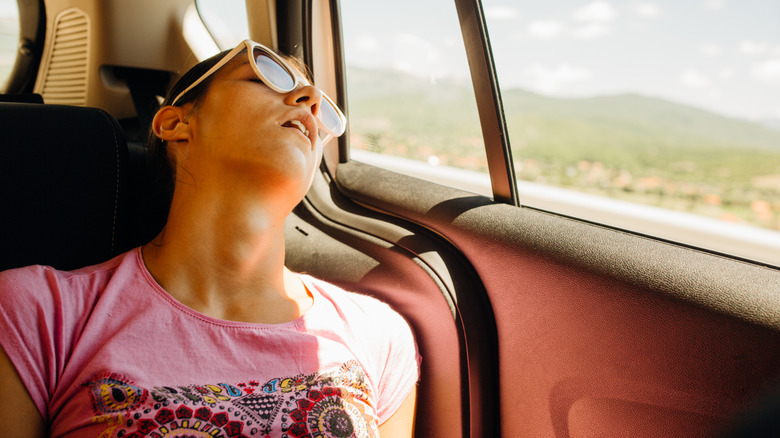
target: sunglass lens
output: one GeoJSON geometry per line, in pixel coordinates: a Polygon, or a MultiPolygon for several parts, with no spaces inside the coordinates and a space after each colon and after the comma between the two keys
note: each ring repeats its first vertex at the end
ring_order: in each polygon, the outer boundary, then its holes
{"type": "Polygon", "coordinates": [[[268,81],[272,82],[273,85],[284,91],[291,91],[295,86],[295,80],[292,75],[275,60],[268,55],[267,53],[255,47],[254,53],[254,57],[257,67],[261,71],[268,81]]]}
{"type": "Polygon", "coordinates": [[[323,99],[319,114],[318,115],[324,126],[333,134],[338,136],[342,134],[344,130],[343,121],[339,116],[338,111],[332,106],[328,100],[323,99]]]}

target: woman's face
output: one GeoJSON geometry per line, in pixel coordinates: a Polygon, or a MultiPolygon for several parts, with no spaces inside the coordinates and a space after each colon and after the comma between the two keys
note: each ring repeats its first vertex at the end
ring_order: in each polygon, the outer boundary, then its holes
{"type": "Polygon", "coordinates": [[[322,99],[321,91],[310,85],[301,86],[289,93],[281,94],[266,86],[254,73],[245,56],[238,56],[218,71],[204,96],[200,98],[188,121],[191,132],[191,141],[185,151],[176,157],[177,167],[192,175],[198,183],[222,184],[233,179],[251,182],[251,186],[265,190],[284,190],[278,194],[292,198],[295,205],[304,196],[310,185],[322,155],[322,145],[317,134],[317,122],[314,116],[322,99]]]}

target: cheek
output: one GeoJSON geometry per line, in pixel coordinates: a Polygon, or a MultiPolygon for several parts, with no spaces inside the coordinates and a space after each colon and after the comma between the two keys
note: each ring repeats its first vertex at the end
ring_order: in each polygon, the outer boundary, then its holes
{"type": "Polygon", "coordinates": [[[209,130],[227,137],[234,137],[250,132],[266,121],[273,120],[272,108],[274,103],[269,99],[277,94],[271,91],[265,96],[258,87],[247,81],[220,81],[212,84],[207,94],[202,98],[201,105],[198,111],[200,120],[209,130]]]}
{"type": "Polygon", "coordinates": [[[197,143],[203,149],[203,153],[215,157],[230,157],[247,159],[251,161],[262,156],[275,156],[267,145],[268,140],[272,138],[273,129],[275,125],[268,114],[253,108],[248,109],[235,103],[226,103],[223,110],[212,111],[208,114],[204,114],[200,117],[197,143]]]}

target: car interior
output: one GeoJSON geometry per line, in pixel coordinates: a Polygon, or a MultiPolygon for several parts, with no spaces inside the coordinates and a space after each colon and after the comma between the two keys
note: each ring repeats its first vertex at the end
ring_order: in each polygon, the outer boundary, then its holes
{"type": "MultiPolygon", "coordinates": [[[[737,436],[776,414],[780,372],[780,271],[778,267],[523,205],[517,194],[480,0],[454,0],[468,57],[488,159],[493,196],[480,195],[380,168],[350,158],[348,134],[327,144],[323,164],[307,196],[288,219],[285,231],[288,267],[383,300],[402,314],[412,326],[422,359],[414,430],[419,437],[616,436],[649,437],[737,436]]],[[[100,262],[150,241],[166,221],[166,200],[144,158],[145,131],[161,96],[200,57],[185,37],[186,17],[196,9],[193,0],[18,0],[20,33],[17,61],[0,103],[0,197],[2,201],[0,270],[40,263],[67,270],[100,262]]],[[[316,83],[341,105],[348,117],[339,0],[246,0],[251,39],[302,58],[311,69],[316,83]]]]}

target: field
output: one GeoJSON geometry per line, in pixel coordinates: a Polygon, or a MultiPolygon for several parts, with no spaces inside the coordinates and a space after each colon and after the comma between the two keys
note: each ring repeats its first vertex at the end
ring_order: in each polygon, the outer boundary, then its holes
{"type": "MultiPolygon", "coordinates": [[[[768,125],[726,117],[703,110],[651,97],[629,94],[577,99],[550,98],[519,89],[503,90],[504,108],[516,173],[519,179],[710,216],[727,221],[747,223],[780,231],[780,129],[768,125]]],[[[433,164],[485,171],[484,149],[473,94],[468,84],[440,81],[435,84],[395,72],[349,69],[348,76],[352,147],[411,158],[433,164]]]]}

